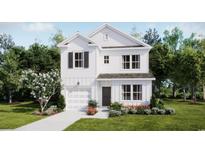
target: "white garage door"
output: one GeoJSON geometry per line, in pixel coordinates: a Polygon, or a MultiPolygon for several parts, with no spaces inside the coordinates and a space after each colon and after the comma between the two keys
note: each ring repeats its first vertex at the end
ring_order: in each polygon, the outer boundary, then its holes
{"type": "Polygon", "coordinates": [[[68,102],[68,107],[74,108],[77,107],[83,107],[87,106],[88,102],[90,98],[90,94],[89,91],[72,91],[68,93],[68,100],[67,98],[68,102]]]}

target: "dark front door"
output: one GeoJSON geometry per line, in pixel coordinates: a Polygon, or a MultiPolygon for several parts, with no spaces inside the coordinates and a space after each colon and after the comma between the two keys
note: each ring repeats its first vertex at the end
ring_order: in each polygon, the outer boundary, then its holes
{"type": "Polygon", "coordinates": [[[111,87],[102,87],[102,106],[109,106],[111,103],[111,87]]]}

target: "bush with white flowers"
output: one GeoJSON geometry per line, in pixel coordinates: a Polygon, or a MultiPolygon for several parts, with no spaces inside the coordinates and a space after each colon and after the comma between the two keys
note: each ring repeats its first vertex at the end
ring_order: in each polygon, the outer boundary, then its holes
{"type": "Polygon", "coordinates": [[[57,93],[57,91],[60,87],[60,78],[59,71],[57,70],[51,70],[50,72],[44,73],[37,73],[32,70],[27,70],[22,72],[21,81],[25,87],[31,89],[31,95],[35,98],[36,98],[39,103],[40,103],[41,111],[42,112],[44,111],[49,101],[53,95],[57,93]]]}

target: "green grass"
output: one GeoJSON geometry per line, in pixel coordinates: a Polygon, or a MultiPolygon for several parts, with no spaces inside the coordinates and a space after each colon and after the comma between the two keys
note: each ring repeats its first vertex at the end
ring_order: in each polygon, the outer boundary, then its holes
{"type": "Polygon", "coordinates": [[[39,108],[39,104],[35,104],[31,102],[23,102],[21,103],[12,104],[4,103],[0,103],[0,129],[11,129],[16,128],[21,126],[35,121],[43,118],[43,116],[41,116],[33,115],[32,113],[35,109],[39,108]]]}
{"type": "Polygon", "coordinates": [[[205,103],[199,103],[196,105],[191,104],[187,102],[185,102],[178,100],[169,100],[165,101],[165,107],[171,107],[175,108],[176,112],[176,115],[127,115],[119,117],[115,117],[106,119],[81,119],[64,130],[71,131],[137,131],[135,130],[144,131],[161,131],[178,130],[176,131],[185,130],[189,131],[194,130],[205,130],[205,103]]]}

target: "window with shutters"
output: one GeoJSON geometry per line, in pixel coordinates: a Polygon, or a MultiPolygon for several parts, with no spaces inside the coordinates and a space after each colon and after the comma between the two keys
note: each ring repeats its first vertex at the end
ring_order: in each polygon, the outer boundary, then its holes
{"type": "Polygon", "coordinates": [[[75,68],[83,68],[84,66],[84,62],[83,64],[84,60],[84,57],[83,52],[75,52],[75,68]]]}

